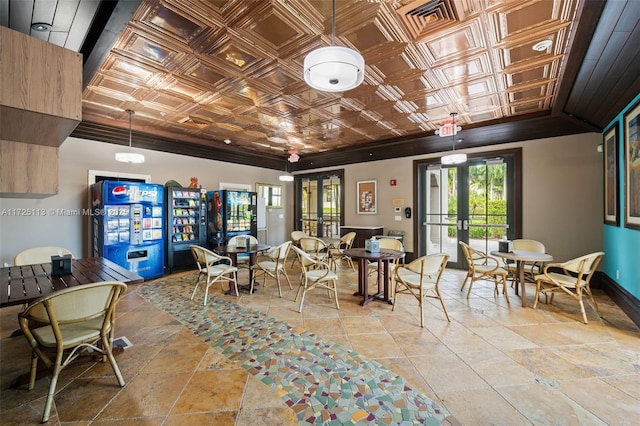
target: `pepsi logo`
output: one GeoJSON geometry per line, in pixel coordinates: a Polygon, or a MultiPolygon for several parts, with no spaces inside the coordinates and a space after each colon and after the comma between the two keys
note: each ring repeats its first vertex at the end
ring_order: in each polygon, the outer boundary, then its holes
{"type": "Polygon", "coordinates": [[[112,195],[117,198],[123,198],[127,196],[127,188],[123,186],[118,186],[112,189],[112,195]]]}

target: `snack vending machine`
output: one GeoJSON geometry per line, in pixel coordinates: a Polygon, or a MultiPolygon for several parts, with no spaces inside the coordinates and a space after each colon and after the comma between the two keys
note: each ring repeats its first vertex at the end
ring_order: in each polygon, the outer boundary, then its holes
{"type": "Polygon", "coordinates": [[[166,241],[166,266],[171,273],[177,268],[186,267],[196,267],[190,249],[191,245],[207,246],[207,189],[165,187],[166,197],[167,236],[166,241]]]}
{"type": "Polygon", "coordinates": [[[248,235],[257,236],[257,193],[246,191],[219,190],[208,192],[208,244],[210,249],[226,244],[231,237],[238,235],[248,235]]]}
{"type": "Polygon", "coordinates": [[[92,221],[92,256],[104,257],[146,279],[154,278],[164,275],[164,226],[163,185],[115,181],[102,181],[92,185],[92,206],[94,213],[92,221]]]}

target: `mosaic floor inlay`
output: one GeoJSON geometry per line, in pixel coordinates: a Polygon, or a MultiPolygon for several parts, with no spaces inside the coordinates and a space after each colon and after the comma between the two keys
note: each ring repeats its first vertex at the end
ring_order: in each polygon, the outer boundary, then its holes
{"type": "Polygon", "coordinates": [[[162,308],[228,358],[242,362],[244,368],[268,386],[294,410],[300,423],[309,424],[338,425],[362,424],[407,425],[415,424],[438,425],[449,422],[449,413],[423,394],[408,387],[404,379],[380,364],[340,345],[322,340],[313,334],[258,312],[244,308],[221,298],[212,297],[205,308],[200,298],[190,299],[195,281],[195,273],[161,280],[140,286],[138,293],[150,302],[162,308]]]}

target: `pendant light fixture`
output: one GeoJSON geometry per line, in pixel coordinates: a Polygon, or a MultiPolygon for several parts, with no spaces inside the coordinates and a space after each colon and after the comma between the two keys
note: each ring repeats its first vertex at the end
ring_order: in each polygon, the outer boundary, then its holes
{"type": "Polygon", "coordinates": [[[304,59],[304,78],[306,83],[313,88],[320,91],[335,92],[350,90],[360,85],[364,79],[365,64],[364,59],[360,53],[350,48],[335,46],[335,31],[336,23],[335,0],[333,0],[332,13],[332,41],[331,46],[319,48],[310,52],[304,59]]]}
{"type": "Polygon", "coordinates": [[[130,109],[125,110],[129,115],[129,152],[119,152],[115,154],[115,159],[120,162],[135,163],[144,163],[145,159],[144,155],[137,153],[131,152],[132,144],[132,116],[135,112],[130,109]]]}
{"type": "Polygon", "coordinates": [[[455,137],[457,133],[457,128],[455,124],[455,117],[458,113],[453,112],[450,114],[452,122],[452,132],[451,130],[452,137],[452,141],[453,153],[441,157],[441,164],[446,165],[453,165],[465,163],[467,160],[467,155],[463,153],[455,153],[455,137]]]}

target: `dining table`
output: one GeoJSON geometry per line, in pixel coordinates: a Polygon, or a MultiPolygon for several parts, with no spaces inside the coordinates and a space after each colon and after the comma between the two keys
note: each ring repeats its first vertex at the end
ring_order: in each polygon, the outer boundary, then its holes
{"type": "Polygon", "coordinates": [[[62,275],[51,275],[51,263],[47,263],[4,267],[0,268],[0,308],[4,307],[29,303],[41,297],[57,291],[79,285],[103,281],[118,281],[127,284],[140,283],[144,281],[143,277],[103,257],[90,257],[92,258],[71,259],[71,273],[62,275]]]}
{"type": "Polygon", "coordinates": [[[516,262],[516,271],[517,279],[515,285],[515,291],[518,296],[518,288],[522,287],[520,292],[522,307],[526,307],[526,287],[524,278],[525,264],[529,262],[539,262],[544,263],[553,261],[553,257],[550,255],[545,253],[517,250],[507,252],[497,251],[490,251],[491,256],[499,257],[503,259],[511,260],[516,262]]]}
{"type": "Polygon", "coordinates": [[[358,291],[354,293],[354,296],[362,296],[363,298],[359,305],[364,306],[374,300],[383,301],[389,304],[394,304],[391,298],[390,277],[390,262],[394,260],[404,258],[406,252],[389,249],[381,249],[375,252],[368,251],[363,248],[351,248],[344,250],[344,254],[358,261],[358,291]],[[369,262],[377,262],[378,280],[378,288],[375,294],[370,295],[368,287],[368,268],[369,262]]]}
{"type": "MultiPolygon", "coordinates": [[[[238,266],[238,256],[246,253],[249,257],[249,284],[245,285],[240,285],[239,283],[231,284],[229,289],[228,294],[236,294],[233,285],[237,285],[238,290],[243,290],[247,292],[251,292],[251,283],[253,280],[253,268],[251,268],[255,263],[258,253],[262,253],[269,250],[271,246],[267,244],[262,244],[249,244],[245,246],[229,245],[223,245],[215,247],[214,250],[217,254],[229,256],[231,258],[233,266],[238,266]]],[[[257,291],[255,287],[259,284],[254,283],[253,293],[257,291]]]]}

